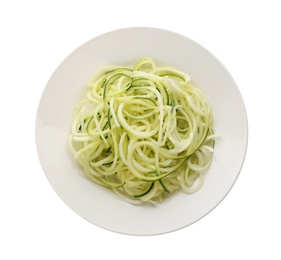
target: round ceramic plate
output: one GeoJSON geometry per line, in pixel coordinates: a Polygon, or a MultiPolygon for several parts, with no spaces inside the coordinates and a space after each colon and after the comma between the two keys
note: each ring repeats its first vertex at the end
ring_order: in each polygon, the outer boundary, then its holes
{"type": "Polygon", "coordinates": [[[51,77],[42,95],[38,109],[36,123],[36,138],[38,154],[44,171],[51,185],[64,202],[79,215],[97,226],[119,233],[135,235],[150,235],[161,234],[177,230],[187,226],[200,219],[212,210],[223,200],[234,184],[240,172],[246,154],[248,129],[246,112],[243,101],[238,88],[231,76],[222,64],[207,50],[193,41],[181,35],[166,30],[151,28],[127,28],[106,33],[87,42],[73,52],[60,64],[51,77]],[[214,122],[213,127],[215,132],[222,137],[216,142],[212,164],[206,175],[203,187],[197,192],[193,194],[186,194],[182,192],[175,193],[158,205],[133,205],[121,199],[111,191],[95,184],[83,176],[82,169],[74,159],[68,148],[67,141],[70,132],[74,108],[78,101],[85,96],[88,82],[99,68],[105,65],[114,65],[131,66],[143,56],[151,56],[158,64],[173,66],[189,74],[195,83],[202,91],[209,101],[213,110],[214,122]]]}

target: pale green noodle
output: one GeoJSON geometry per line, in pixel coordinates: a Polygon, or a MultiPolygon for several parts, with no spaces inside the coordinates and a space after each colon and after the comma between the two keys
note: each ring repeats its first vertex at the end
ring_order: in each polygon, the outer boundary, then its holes
{"type": "Polygon", "coordinates": [[[131,203],[151,202],[156,203],[161,202],[166,195],[180,189],[188,193],[197,192],[203,184],[204,175],[211,163],[215,136],[212,130],[212,113],[208,102],[199,89],[192,84],[188,75],[172,67],[157,67],[154,60],[148,57],[143,57],[132,69],[115,66],[104,67],[93,78],[90,82],[86,99],[80,102],[75,109],[72,131],[69,140],[69,145],[74,157],[83,168],[86,175],[93,181],[114,191],[117,195],[131,203]]]}

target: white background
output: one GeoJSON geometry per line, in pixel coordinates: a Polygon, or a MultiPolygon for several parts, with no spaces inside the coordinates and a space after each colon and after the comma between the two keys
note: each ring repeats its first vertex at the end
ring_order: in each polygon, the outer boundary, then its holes
{"type": "Polygon", "coordinates": [[[1,120],[0,135],[1,139],[0,204],[0,259],[108,259],[112,258],[119,259],[234,259],[281,259],[281,217],[280,122],[281,101],[280,97],[281,81],[281,19],[279,1],[251,1],[247,0],[239,1],[200,0],[186,1],[155,1],[151,0],[133,1],[118,0],[82,1],[0,1],[0,106],[1,120]],[[37,156],[35,141],[35,124],[36,112],[42,92],[50,76],[63,59],[71,52],[89,39],[111,30],[135,26],[148,26],[172,30],[193,39],[208,49],[224,64],[234,78],[242,94],[248,114],[249,132],[248,150],[244,166],[236,183],[230,193],[218,207],[204,218],[189,227],[165,235],[138,237],[117,234],[100,228],[84,220],[70,209],[57,195],[46,179],[37,156]]]}

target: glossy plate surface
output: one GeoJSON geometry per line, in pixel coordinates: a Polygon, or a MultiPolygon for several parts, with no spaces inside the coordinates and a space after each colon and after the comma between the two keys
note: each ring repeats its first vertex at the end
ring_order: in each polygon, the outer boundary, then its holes
{"type": "Polygon", "coordinates": [[[195,42],[181,35],[160,29],[150,28],[127,28],[106,33],[89,41],[74,51],[60,64],[51,77],[42,95],[37,112],[36,125],[36,141],[39,158],[43,169],[51,185],[63,201],[79,215],[92,223],[105,229],[120,233],[134,235],[155,235],[174,231],[187,226],[200,219],[212,210],[223,200],[234,184],[241,170],[246,153],[248,133],[247,118],[244,104],[238,88],[232,77],[223,65],[207,50],[195,42]],[[179,192],[171,196],[162,203],[158,205],[135,206],[123,201],[112,192],[91,182],[83,176],[82,170],[69,151],[67,144],[73,117],[73,110],[78,101],[85,96],[88,82],[97,70],[106,65],[114,65],[131,66],[143,56],[151,56],[158,64],[173,66],[189,74],[194,82],[203,92],[211,104],[214,117],[214,131],[222,136],[216,143],[212,164],[205,176],[205,181],[203,186],[198,192],[191,195],[179,192]]]}

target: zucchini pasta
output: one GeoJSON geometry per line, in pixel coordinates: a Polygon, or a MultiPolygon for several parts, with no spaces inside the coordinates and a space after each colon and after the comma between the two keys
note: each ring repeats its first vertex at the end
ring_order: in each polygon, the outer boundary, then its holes
{"type": "Polygon", "coordinates": [[[162,202],[167,195],[181,189],[188,194],[198,191],[202,186],[205,174],[211,163],[215,136],[212,130],[212,113],[209,103],[200,90],[192,84],[189,76],[175,68],[166,66],[157,66],[154,60],[149,57],[143,57],[131,68],[116,66],[107,66],[101,69],[90,81],[86,98],[76,106],[69,142],[69,146],[75,158],[83,168],[85,175],[94,182],[110,189],[123,199],[131,203],[138,204],[146,202],[157,203],[162,202]]]}

